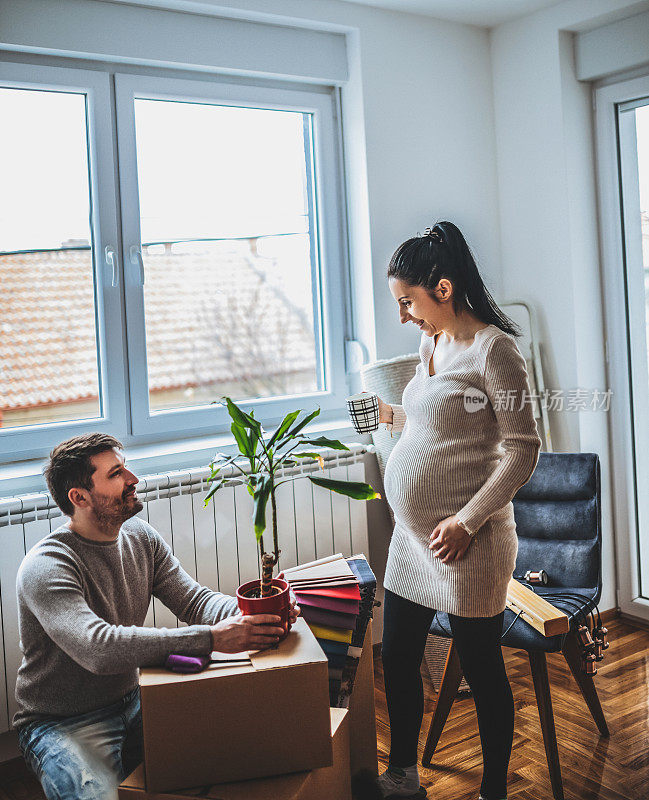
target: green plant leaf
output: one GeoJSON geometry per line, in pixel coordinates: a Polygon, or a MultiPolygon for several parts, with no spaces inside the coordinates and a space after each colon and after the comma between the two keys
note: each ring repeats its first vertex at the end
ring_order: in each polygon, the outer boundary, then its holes
{"type": "Polygon", "coordinates": [[[250,443],[246,429],[236,422],[234,420],[231,425],[231,430],[239,448],[240,454],[250,459],[251,459],[253,455],[250,449],[250,443]]]}
{"type": "MultiPolygon", "coordinates": [[[[260,421],[259,424],[259,431],[262,437],[265,432],[265,430],[262,423],[260,421]]],[[[253,422],[258,422],[256,418],[255,419],[254,409],[251,409],[250,413],[250,417],[253,422]]]]}
{"type": "Polygon", "coordinates": [[[320,408],[318,408],[309,414],[299,422],[294,425],[282,438],[281,444],[285,443],[296,436],[303,428],[317,416],[320,414],[320,408]]]}
{"type": "Polygon", "coordinates": [[[254,494],[254,503],[253,518],[255,535],[258,542],[260,540],[266,528],[266,508],[269,497],[272,484],[270,480],[264,480],[254,494]]]}
{"type": "Polygon", "coordinates": [[[351,449],[338,440],[329,439],[323,436],[321,436],[316,439],[304,439],[302,440],[304,444],[309,444],[332,448],[338,450],[347,450],[351,449]]]}
{"type": "Polygon", "coordinates": [[[214,495],[223,485],[225,481],[225,477],[222,477],[214,481],[213,481],[204,501],[204,507],[208,507],[209,501],[214,495]]]}
{"type": "Polygon", "coordinates": [[[226,395],[221,399],[226,401],[227,409],[230,416],[234,422],[245,428],[255,430],[260,437],[262,432],[260,423],[252,416],[246,413],[226,395]]]}
{"type": "MultiPolygon", "coordinates": [[[[255,462],[255,458],[257,451],[257,446],[259,441],[263,436],[263,428],[259,422],[258,429],[253,427],[249,429],[249,433],[248,435],[250,451],[252,454],[250,461],[251,470],[255,470],[256,466],[255,462]]],[[[250,413],[250,417],[255,423],[254,413],[254,409],[252,409],[250,413]]]]}
{"type": "Polygon", "coordinates": [[[250,460],[251,464],[251,469],[255,469],[255,464],[254,462],[258,444],[260,437],[259,433],[255,430],[251,429],[248,434],[250,451],[253,454],[250,460]]]}
{"type": "Polygon", "coordinates": [[[293,423],[301,412],[301,409],[296,411],[288,413],[273,434],[268,443],[268,448],[272,447],[275,443],[286,431],[293,423]]]}
{"type": "Polygon", "coordinates": [[[376,492],[371,485],[361,482],[355,482],[335,480],[326,478],[314,477],[309,475],[308,478],[313,483],[334,492],[348,496],[354,499],[363,500],[380,499],[381,495],[376,492]]]}

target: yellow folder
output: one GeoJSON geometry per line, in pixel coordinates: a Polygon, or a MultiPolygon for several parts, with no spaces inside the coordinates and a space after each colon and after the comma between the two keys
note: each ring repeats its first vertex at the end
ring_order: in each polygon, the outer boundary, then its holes
{"type": "Polygon", "coordinates": [[[351,643],[352,637],[352,630],[339,629],[312,623],[308,623],[311,630],[316,637],[319,638],[346,643],[351,643]]]}

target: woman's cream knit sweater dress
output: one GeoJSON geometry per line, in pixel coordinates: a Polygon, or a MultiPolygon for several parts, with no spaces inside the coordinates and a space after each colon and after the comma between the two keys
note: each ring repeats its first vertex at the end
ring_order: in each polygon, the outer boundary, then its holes
{"type": "Polygon", "coordinates": [[[403,431],[387,462],[384,481],[386,498],[395,515],[395,526],[389,549],[384,586],[395,594],[430,608],[464,617],[484,617],[496,615],[505,609],[507,588],[515,566],[517,539],[512,500],[518,489],[528,481],[537,464],[541,443],[534,417],[526,365],[513,337],[492,324],[478,331],[471,345],[438,373],[429,376],[429,365],[434,345],[433,338],[422,334],[418,370],[403,392],[402,405],[393,405],[393,431],[403,431]],[[474,535],[463,559],[444,564],[428,548],[431,533],[441,520],[454,515],[474,535]]]}

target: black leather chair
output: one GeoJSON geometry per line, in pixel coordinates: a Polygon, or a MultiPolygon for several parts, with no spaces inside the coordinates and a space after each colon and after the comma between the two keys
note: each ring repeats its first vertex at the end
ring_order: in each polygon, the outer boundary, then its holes
{"type": "MultiPolygon", "coordinates": [[[[593,453],[541,453],[536,469],[527,484],[520,489],[513,499],[519,544],[515,575],[524,575],[527,570],[545,570],[549,577],[548,587],[535,587],[539,594],[577,593],[589,598],[591,608],[599,601],[601,593],[601,494],[599,457],[593,453]]],[[[528,651],[554,798],[560,800],[564,797],[545,653],[562,652],[602,736],[610,735],[592,677],[582,672],[580,651],[576,632],[583,619],[571,601],[552,599],[552,604],[569,614],[570,629],[567,634],[546,638],[521,619],[516,620],[515,613],[505,610],[503,645],[528,651]]],[[[453,644],[449,652],[422,760],[423,766],[429,766],[463,674],[453,644]]],[[[451,637],[448,616],[439,612],[432,624],[431,634],[451,637]]]]}

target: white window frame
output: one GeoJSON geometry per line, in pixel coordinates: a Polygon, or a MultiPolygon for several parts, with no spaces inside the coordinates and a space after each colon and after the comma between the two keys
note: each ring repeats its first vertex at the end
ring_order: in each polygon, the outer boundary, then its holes
{"type": "Polygon", "coordinates": [[[126,270],[126,295],[132,431],[135,437],[196,435],[207,435],[230,426],[230,420],[225,407],[208,405],[150,412],[147,376],[143,290],[140,265],[128,258],[132,248],[140,249],[139,209],[136,164],[134,100],[139,97],[302,112],[312,114],[314,165],[314,185],[310,205],[311,267],[313,292],[321,297],[321,308],[314,308],[316,350],[323,348],[324,373],[330,378],[328,390],[284,397],[256,398],[243,404],[247,406],[254,402],[258,417],[269,424],[277,421],[298,405],[321,406],[324,411],[339,412],[348,393],[344,364],[345,317],[344,308],[344,261],[343,232],[338,208],[342,207],[336,165],[335,94],[331,93],[286,90],[248,85],[125,74],[117,74],[115,78],[123,236],[123,259],[126,270]],[[320,331],[320,314],[324,322],[324,331],[320,331]]]}
{"type": "MultiPolygon", "coordinates": [[[[649,597],[643,596],[640,575],[640,560],[649,546],[649,542],[640,542],[640,529],[649,537],[649,497],[639,484],[643,476],[649,475],[649,447],[637,449],[636,440],[649,441],[649,405],[646,392],[633,392],[632,378],[647,385],[647,347],[644,335],[634,341],[629,332],[639,319],[645,320],[644,293],[629,291],[629,271],[642,264],[642,254],[630,231],[636,230],[640,220],[639,206],[632,209],[629,199],[638,182],[637,169],[630,168],[630,159],[621,159],[621,148],[635,148],[635,132],[624,118],[618,120],[618,107],[642,97],[649,97],[649,76],[598,87],[594,91],[600,228],[609,383],[614,399],[610,414],[613,502],[619,607],[623,613],[649,621],[649,597]]],[[[649,584],[649,574],[644,579],[649,584]]]]}
{"type": "MultiPolygon", "coordinates": [[[[42,455],[63,439],[91,430],[114,433],[127,431],[127,416],[125,370],[125,356],[121,333],[124,323],[121,298],[121,269],[114,277],[112,265],[106,263],[103,255],[107,246],[117,253],[119,240],[115,198],[117,194],[113,148],[109,75],[98,71],[31,64],[0,62],[0,86],[18,88],[80,93],[86,95],[88,159],[90,183],[91,227],[99,370],[98,374],[101,417],[13,428],[0,428],[0,461],[14,461],[42,455]],[[118,284],[113,286],[115,276],[118,284]]],[[[68,357],[74,359],[73,351],[68,357]]]]}
{"type": "MultiPolygon", "coordinates": [[[[311,213],[320,233],[319,241],[312,240],[313,273],[318,258],[323,332],[319,328],[319,315],[315,317],[316,346],[322,341],[322,368],[329,381],[327,391],[290,396],[254,399],[243,403],[244,408],[254,404],[259,419],[269,428],[292,409],[321,407],[320,421],[325,424],[339,420],[350,385],[345,366],[345,340],[351,336],[346,222],[343,186],[340,119],[336,88],[303,84],[269,85],[264,82],[201,73],[172,78],[164,68],[150,68],[146,73],[120,65],[99,62],[96,69],[50,66],[33,57],[34,64],[0,60],[0,85],[82,92],[88,97],[89,168],[91,177],[93,243],[96,262],[109,244],[119,254],[118,287],[112,287],[113,272],[107,263],[95,263],[100,367],[100,389],[103,393],[103,418],[59,422],[25,427],[0,429],[0,464],[44,457],[55,444],[76,434],[93,430],[113,433],[127,448],[169,442],[177,451],[179,441],[229,435],[230,420],[223,406],[208,406],[149,413],[142,290],[139,267],[129,259],[130,245],[140,245],[136,171],[117,158],[135,158],[133,99],[139,92],[148,97],[200,100],[253,107],[293,110],[313,115],[314,194],[311,213]]],[[[310,224],[312,238],[317,229],[310,224]]]]}

